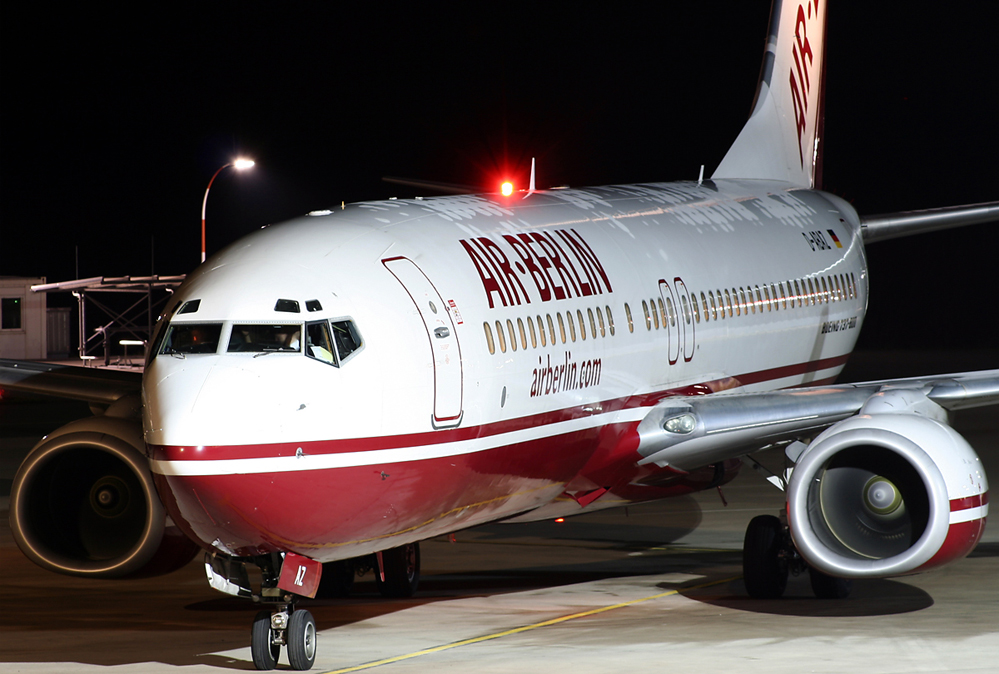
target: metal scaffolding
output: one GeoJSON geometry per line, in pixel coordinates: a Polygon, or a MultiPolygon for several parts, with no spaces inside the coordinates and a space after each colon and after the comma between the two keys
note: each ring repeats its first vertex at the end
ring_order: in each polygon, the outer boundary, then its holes
{"type": "Polygon", "coordinates": [[[147,276],[99,277],[30,286],[33,292],[72,292],[78,303],[79,358],[85,361],[97,358],[91,352],[103,348],[104,366],[111,365],[111,339],[117,335],[128,336],[118,342],[125,345],[127,355],[127,345],[141,342],[145,348],[148,344],[156,318],[156,312],[163,307],[177,286],[183,282],[185,275],[171,276],[147,276]],[[104,293],[140,295],[137,299],[122,310],[109,306],[107,301],[98,300],[96,296],[104,293]],[[87,302],[102,313],[108,321],[94,328],[91,334],[87,336],[87,302]],[[156,297],[161,291],[163,296],[156,297]]]}

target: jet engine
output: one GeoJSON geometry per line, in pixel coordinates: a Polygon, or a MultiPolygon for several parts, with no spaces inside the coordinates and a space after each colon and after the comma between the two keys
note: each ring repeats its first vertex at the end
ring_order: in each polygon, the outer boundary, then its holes
{"type": "Polygon", "coordinates": [[[70,422],[40,441],[20,466],[11,489],[10,522],[15,541],[28,558],[44,568],[64,574],[100,578],[112,578],[136,574],[155,575],[178,569],[192,559],[199,548],[168,521],[149,470],[140,424],[136,420],[105,415],[70,422]]]}
{"type": "MultiPolygon", "coordinates": [[[[788,493],[788,522],[795,547],[808,564],[829,575],[846,578],[885,577],[919,572],[965,557],[979,541],[985,526],[988,487],[981,461],[965,440],[944,422],[912,413],[897,413],[861,414],[833,425],[815,439],[801,455],[791,475],[788,493]]],[[[879,406],[891,402],[880,399],[879,406]]]]}

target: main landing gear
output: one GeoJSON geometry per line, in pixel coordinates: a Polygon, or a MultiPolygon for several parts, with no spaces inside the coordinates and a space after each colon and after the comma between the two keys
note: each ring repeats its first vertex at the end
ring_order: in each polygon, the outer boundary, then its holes
{"type": "Polygon", "coordinates": [[[749,524],[745,535],[743,553],[743,574],[745,586],[750,596],[756,599],[774,599],[783,596],[789,574],[798,575],[807,569],[810,577],[810,582],[814,595],[824,599],[842,599],[847,597],[852,589],[852,580],[833,577],[808,566],[794,548],[788,528],[776,516],[762,515],[754,518],[749,524]]]}
{"type": "MultiPolygon", "coordinates": [[[[251,653],[254,666],[259,670],[271,670],[276,667],[283,646],[286,650],[289,663],[294,670],[310,670],[315,663],[317,651],[317,630],[314,618],[309,611],[295,607],[301,597],[278,586],[285,557],[281,552],[256,557],[238,558],[206,553],[206,571],[211,587],[228,594],[249,598],[267,608],[257,613],[251,628],[251,653]],[[260,592],[252,592],[247,566],[256,566],[260,573],[260,592]]],[[[412,596],[418,587],[420,576],[420,552],[418,543],[412,543],[364,557],[325,563],[315,594],[322,598],[347,596],[356,576],[370,570],[374,571],[377,589],[385,597],[399,598],[412,596]]],[[[302,580],[308,574],[306,567],[298,566],[302,580]]],[[[296,557],[296,561],[309,562],[303,558],[296,557]]]]}

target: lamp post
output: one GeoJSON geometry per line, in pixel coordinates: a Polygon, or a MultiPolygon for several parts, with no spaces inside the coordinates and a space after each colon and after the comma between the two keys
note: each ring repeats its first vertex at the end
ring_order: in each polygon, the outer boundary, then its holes
{"type": "Polygon", "coordinates": [[[207,200],[209,191],[215,179],[221,171],[230,166],[240,170],[248,169],[256,165],[253,160],[243,158],[239,158],[220,167],[211,178],[206,189],[203,201],[201,219],[201,262],[204,263],[206,259],[206,229],[205,225],[207,200]]]}

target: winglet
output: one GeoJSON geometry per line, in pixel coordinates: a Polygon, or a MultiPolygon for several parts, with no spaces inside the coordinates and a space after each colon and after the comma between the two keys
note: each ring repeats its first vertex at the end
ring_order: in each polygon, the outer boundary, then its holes
{"type": "Polygon", "coordinates": [[[821,187],[821,156],[820,149],[823,121],[824,63],[826,0],[774,0],[771,11],[770,25],[757,92],[750,118],[714,173],[712,179],[763,179],[778,180],[809,188],[821,187]]]}

